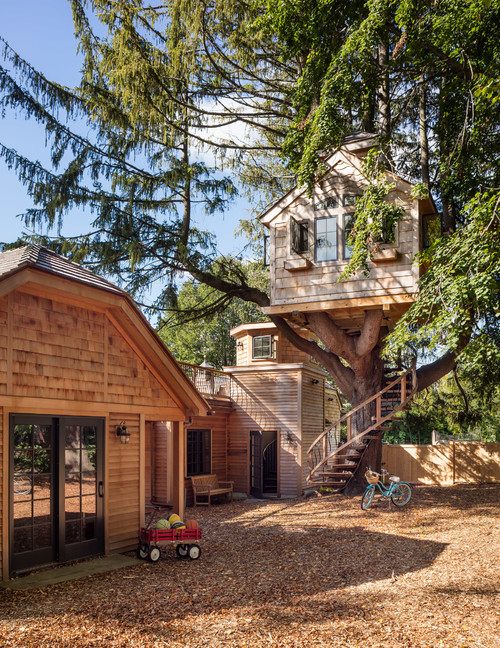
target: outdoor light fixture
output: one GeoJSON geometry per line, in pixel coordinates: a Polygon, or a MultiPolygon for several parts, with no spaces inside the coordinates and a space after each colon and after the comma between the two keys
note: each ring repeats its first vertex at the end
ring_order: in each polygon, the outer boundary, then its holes
{"type": "Polygon", "coordinates": [[[122,421],[116,429],[116,436],[121,440],[119,441],[123,444],[127,444],[129,442],[130,438],[130,432],[126,429],[126,425],[125,421],[122,421]]]}
{"type": "Polygon", "coordinates": [[[312,379],[312,384],[316,384],[315,385],[319,383],[319,380],[317,379],[312,379]]]}

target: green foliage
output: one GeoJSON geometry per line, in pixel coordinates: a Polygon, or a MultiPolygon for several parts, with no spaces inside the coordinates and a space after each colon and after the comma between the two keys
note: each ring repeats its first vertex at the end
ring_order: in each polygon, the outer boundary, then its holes
{"type": "Polygon", "coordinates": [[[428,251],[421,254],[420,263],[427,268],[420,281],[418,299],[401,319],[387,342],[386,353],[396,357],[401,347],[409,342],[417,346],[423,345],[430,351],[436,352],[443,348],[458,350],[470,339],[463,361],[481,364],[485,368],[498,360],[500,353],[500,216],[498,209],[500,202],[500,192],[492,191],[476,195],[464,209],[467,222],[452,234],[435,242],[428,251]]]}
{"type": "Polygon", "coordinates": [[[449,437],[457,439],[469,439],[496,442],[500,441],[500,385],[498,379],[500,364],[494,366],[497,373],[496,381],[487,384],[481,374],[469,374],[469,367],[462,367],[456,380],[453,375],[445,377],[422,393],[416,395],[411,404],[410,409],[393,422],[390,431],[384,433],[384,441],[391,443],[430,444],[432,440],[432,431],[435,430],[442,437],[449,437]]]}
{"type": "Polygon", "coordinates": [[[401,206],[395,205],[388,200],[389,195],[395,188],[394,183],[388,182],[383,163],[383,152],[379,149],[374,147],[368,154],[363,165],[363,171],[368,184],[363,194],[357,201],[355,215],[355,225],[350,233],[348,242],[352,250],[352,255],[350,260],[342,274],[341,278],[345,280],[360,270],[368,277],[370,271],[368,262],[378,250],[380,243],[394,243],[395,227],[404,214],[404,210],[401,206]]]}
{"type": "MultiPolygon", "coordinates": [[[[181,287],[177,301],[177,309],[167,317],[161,318],[158,324],[159,333],[169,349],[178,360],[198,365],[205,361],[214,367],[232,366],[236,365],[236,342],[230,335],[230,330],[243,323],[266,321],[267,319],[254,304],[237,299],[230,302],[225,294],[215,291],[203,284],[188,280],[181,287]],[[220,308],[221,301],[226,304],[224,308],[220,308]]],[[[246,264],[253,281],[264,286],[268,283],[268,272],[259,264],[246,264]]]]}

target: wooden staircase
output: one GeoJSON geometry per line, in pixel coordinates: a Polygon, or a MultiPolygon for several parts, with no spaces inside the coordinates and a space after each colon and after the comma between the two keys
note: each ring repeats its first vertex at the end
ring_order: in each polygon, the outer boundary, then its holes
{"type": "Polygon", "coordinates": [[[415,366],[396,377],[386,378],[387,385],[375,395],[350,411],[319,435],[308,450],[308,459],[309,473],[307,481],[312,486],[332,488],[339,491],[345,488],[356,471],[363,456],[372,439],[380,438],[388,423],[395,417],[396,413],[404,410],[417,389],[415,366]],[[354,418],[369,420],[370,424],[360,433],[354,434],[354,418]]]}

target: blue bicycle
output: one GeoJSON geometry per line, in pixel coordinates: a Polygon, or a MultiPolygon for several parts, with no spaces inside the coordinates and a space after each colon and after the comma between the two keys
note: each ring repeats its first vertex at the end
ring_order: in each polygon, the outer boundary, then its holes
{"type": "Polygon", "coordinates": [[[393,503],[397,506],[405,506],[410,500],[412,494],[412,490],[410,484],[400,481],[399,477],[392,475],[388,475],[387,471],[383,469],[381,474],[369,469],[365,472],[365,478],[368,484],[361,500],[361,506],[362,510],[367,510],[371,504],[377,488],[382,498],[390,498],[393,503]],[[387,476],[391,485],[387,486],[380,479],[387,476]]]}

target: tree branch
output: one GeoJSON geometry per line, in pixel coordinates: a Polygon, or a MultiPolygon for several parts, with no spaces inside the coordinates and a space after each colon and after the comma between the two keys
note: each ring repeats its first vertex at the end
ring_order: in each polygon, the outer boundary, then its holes
{"type": "Polygon", "coordinates": [[[355,350],[357,355],[361,357],[365,356],[373,350],[377,344],[379,339],[381,325],[383,320],[383,309],[378,309],[376,310],[369,310],[365,311],[365,316],[361,332],[355,343],[355,350]]]}

